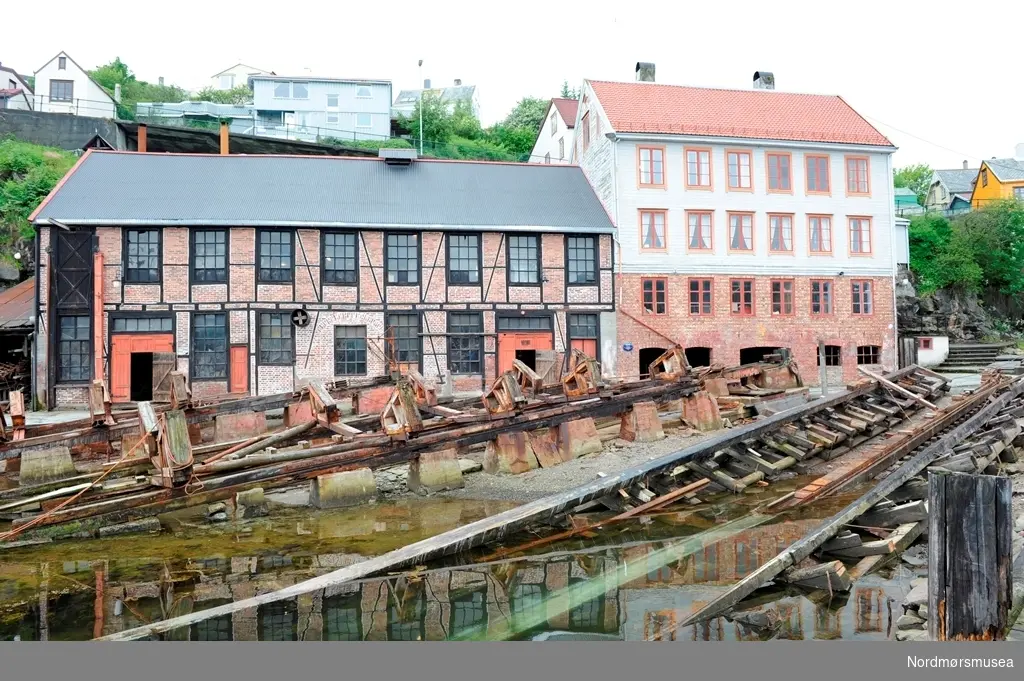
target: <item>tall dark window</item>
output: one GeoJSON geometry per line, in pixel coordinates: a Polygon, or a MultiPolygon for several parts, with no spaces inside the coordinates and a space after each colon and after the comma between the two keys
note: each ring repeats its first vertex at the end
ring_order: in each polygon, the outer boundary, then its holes
{"type": "Polygon", "coordinates": [[[387,234],[386,239],[386,256],[387,284],[417,284],[419,280],[419,245],[418,234],[387,234]]]}
{"type": "Polygon", "coordinates": [[[126,248],[125,281],[136,283],[155,283],[160,282],[160,234],[158,230],[127,230],[125,234],[126,248]]]}
{"type": "Polygon", "coordinates": [[[450,284],[478,284],[480,280],[481,259],[480,248],[480,235],[448,235],[448,280],[450,284]]]}
{"type": "Polygon", "coordinates": [[[227,281],[227,264],[226,260],[227,242],[227,230],[192,230],[193,246],[193,283],[218,283],[227,281]]]}
{"type": "Polygon", "coordinates": [[[482,374],[482,335],[458,335],[462,334],[483,334],[483,325],[481,313],[449,313],[448,318],[449,348],[448,356],[449,362],[449,368],[453,374],[482,374]]]}
{"type": "Polygon", "coordinates": [[[508,254],[509,266],[509,283],[513,285],[531,285],[540,283],[540,241],[538,236],[508,236],[509,248],[508,254]]]}
{"type": "Polygon", "coordinates": [[[713,281],[710,279],[689,279],[689,293],[690,315],[713,315],[713,281]]]}
{"type": "Polygon", "coordinates": [[[262,641],[298,641],[297,630],[297,603],[294,599],[273,602],[258,606],[258,638],[262,641]]]}
{"type": "Polygon", "coordinates": [[[265,365],[293,365],[294,353],[291,319],[289,314],[275,313],[261,313],[259,322],[259,363],[265,365]]]}
{"type": "Polygon", "coordinates": [[[589,236],[587,237],[567,237],[568,280],[568,284],[593,284],[597,282],[597,237],[589,236]]]}
{"type": "Polygon", "coordinates": [[[258,248],[259,266],[259,282],[291,282],[293,278],[293,260],[292,231],[260,231],[258,248]]]}
{"type": "Polygon", "coordinates": [[[667,310],[667,278],[644,278],[641,280],[642,288],[642,299],[644,310],[649,313],[660,315],[666,314],[667,310]]]}
{"type": "Polygon", "coordinates": [[[389,598],[388,615],[388,641],[412,641],[425,640],[425,595],[422,591],[416,594],[406,593],[400,600],[395,593],[389,598]]]}
{"type": "Polygon", "coordinates": [[[80,316],[59,316],[58,357],[58,379],[62,381],[88,381],[91,375],[90,348],[90,318],[86,315],[80,316]]]}
{"type": "Polygon", "coordinates": [[[418,363],[420,359],[421,347],[419,332],[419,315],[414,313],[397,313],[388,315],[387,324],[389,328],[389,336],[392,341],[391,346],[392,357],[395,361],[403,363],[418,363]]]}
{"type": "Polygon", "coordinates": [[[227,379],[227,332],[226,315],[222,313],[193,314],[191,354],[193,377],[197,379],[227,379]]]}
{"type": "Polygon", "coordinates": [[[488,615],[486,607],[486,587],[485,585],[471,591],[460,593],[454,593],[450,595],[451,611],[449,633],[449,638],[455,639],[476,637],[484,633],[486,629],[488,615]]]}
{"type": "Polygon", "coordinates": [[[324,236],[324,281],[328,283],[343,284],[357,284],[357,235],[353,233],[336,233],[326,232],[324,236]]]}
{"type": "Polygon", "coordinates": [[[570,347],[581,351],[590,357],[597,358],[599,353],[598,346],[598,314],[569,314],[568,319],[568,330],[570,347]]]}
{"type": "MultiPolygon", "coordinates": [[[[824,348],[825,362],[826,366],[841,366],[841,346],[833,345],[825,345],[824,348]]],[[[817,353],[817,365],[821,366],[821,353],[817,353]]]]}
{"type": "Polygon", "coordinates": [[[334,372],[336,376],[363,375],[367,373],[366,354],[367,347],[365,326],[336,326],[334,330],[334,372]]]}
{"type": "Polygon", "coordinates": [[[323,599],[324,628],[324,640],[333,641],[355,641],[362,640],[361,612],[361,603],[360,594],[358,591],[352,594],[341,594],[327,597],[323,599]]]}
{"type": "Polygon", "coordinates": [[[872,364],[880,364],[880,352],[881,348],[878,346],[867,345],[869,346],[857,346],[857,365],[872,364]]]}

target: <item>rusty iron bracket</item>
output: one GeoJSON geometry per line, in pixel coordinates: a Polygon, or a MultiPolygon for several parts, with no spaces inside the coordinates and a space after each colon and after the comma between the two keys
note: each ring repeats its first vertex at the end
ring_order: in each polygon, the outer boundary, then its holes
{"type": "Polygon", "coordinates": [[[510,370],[499,375],[482,397],[484,408],[491,414],[500,414],[515,411],[519,411],[526,406],[527,401],[522,392],[520,385],[510,370]]]}
{"type": "Polygon", "coordinates": [[[649,365],[650,378],[666,381],[678,380],[690,374],[690,367],[686,359],[683,347],[677,344],[662,354],[649,365]]]}
{"type": "Polygon", "coordinates": [[[523,394],[535,395],[540,392],[543,384],[543,379],[532,369],[520,360],[513,360],[512,367],[510,371],[518,384],[523,394]]]}
{"type": "Polygon", "coordinates": [[[600,371],[598,363],[581,351],[574,348],[570,357],[569,370],[562,379],[563,393],[570,398],[579,397],[596,393],[605,385],[600,376],[600,371]]]}
{"type": "Polygon", "coordinates": [[[407,439],[409,434],[420,431],[423,427],[422,418],[416,403],[414,391],[409,381],[403,379],[398,382],[383,409],[380,418],[382,429],[393,439],[407,439]]]}

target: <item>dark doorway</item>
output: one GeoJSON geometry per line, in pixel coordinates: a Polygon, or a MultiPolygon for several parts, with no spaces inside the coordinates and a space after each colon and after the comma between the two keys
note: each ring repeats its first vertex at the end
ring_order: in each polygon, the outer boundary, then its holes
{"type": "Polygon", "coordinates": [[[685,356],[690,367],[703,367],[711,365],[711,347],[704,347],[697,346],[685,348],[685,356]]]}
{"type": "Polygon", "coordinates": [[[515,350],[515,359],[520,361],[526,365],[532,370],[536,370],[536,350],[515,350]]]}
{"type": "Polygon", "coordinates": [[[666,350],[662,348],[641,348],[639,351],[639,362],[640,378],[647,378],[650,373],[650,364],[659,358],[666,350]]]}
{"type": "Polygon", "coordinates": [[[747,364],[764,361],[764,357],[777,351],[783,348],[767,346],[757,346],[753,347],[743,348],[740,351],[740,364],[747,364]]]}
{"type": "Polygon", "coordinates": [[[153,353],[144,353],[131,353],[130,376],[130,400],[136,402],[152,400],[153,392],[153,353]]]}

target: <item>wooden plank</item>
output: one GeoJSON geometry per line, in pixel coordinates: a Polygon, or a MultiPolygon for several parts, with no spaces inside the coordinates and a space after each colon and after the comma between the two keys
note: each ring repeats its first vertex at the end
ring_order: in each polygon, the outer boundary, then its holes
{"type": "Polygon", "coordinates": [[[853,524],[868,527],[894,527],[899,525],[912,524],[927,519],[928,516],[926,502],[918,500],[889,508],[882,509],[877,506],[873,509],[855,520],[853,524]]]}
{"type": "Polygon", "coordinates": [[[861,545],[843,549],[836,549],[827,552],[831,554],[842,557],[857,557],[881,555],[886,555],[892,553],[895,549],[895,543],[890,539],[881,539],[876,541],[862,542],[861,545]]]}
{"type": "MultiPolygon", "coordinates": [[[[895,529],[889,538],[895,543],[893,556],[903,553],[924,531],[927,526],[928,520],[927,519],[902,525],[895,529]]],[[[847,571],[851,580],[855,581],[869,574],[888,562],[889,556],[879,555],[865,557],[847,571]]]]}
{"type": "Polygon", "coordinates": [[[884,386],[897,391],[924,406],[937,411],[938,407],[924,399],[914,392],[885,378],[866,369],[862,366],[858,366],[858,371],[878,382],[884,386]]]}
{"type": "Polygon", "coordinates": [[[849,591],[851,584],[851,579],[843,563],[837,559],[811,567],[799,569],[789,569],[780,576],[781,581],[798,586],[814,589],[822,589],[834,592],[842,592],[849,591]]]}
{"type": "Polygon", "coordinates": [[[862,539],[855,533],[848,530],[825,543],[821,546],[821,550],[825,552],[837,549],[842,549],[854,547],[861,545],[862,539]]]}

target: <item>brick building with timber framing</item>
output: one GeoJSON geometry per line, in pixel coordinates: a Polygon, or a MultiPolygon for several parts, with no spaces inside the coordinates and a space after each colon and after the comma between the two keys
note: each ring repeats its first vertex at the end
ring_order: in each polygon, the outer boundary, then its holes
{"type": "Polygon", "coordinates": [[[165,154],[89,151],[30,217],[37,229],[38,328],[34,370],[37,402],[48,407],[86,404],[87,384],[95,378],[106,379],[114,402],[152,399],[153,382],[173,368],[188,372],[194,395],[271,394],[291,390],[307,379],[375,377],[386,373],[388,357],[431,378],[450,375],[454,391],[478,390],[517,359],[553,363],[568,345],[614,360],[613,224],[579,167],[423,160],[409,150],[382,150],[380,158],[347,158],[165,154]],[[302,307],[309,323],[294,326],[291,313],[302,307]]]}

